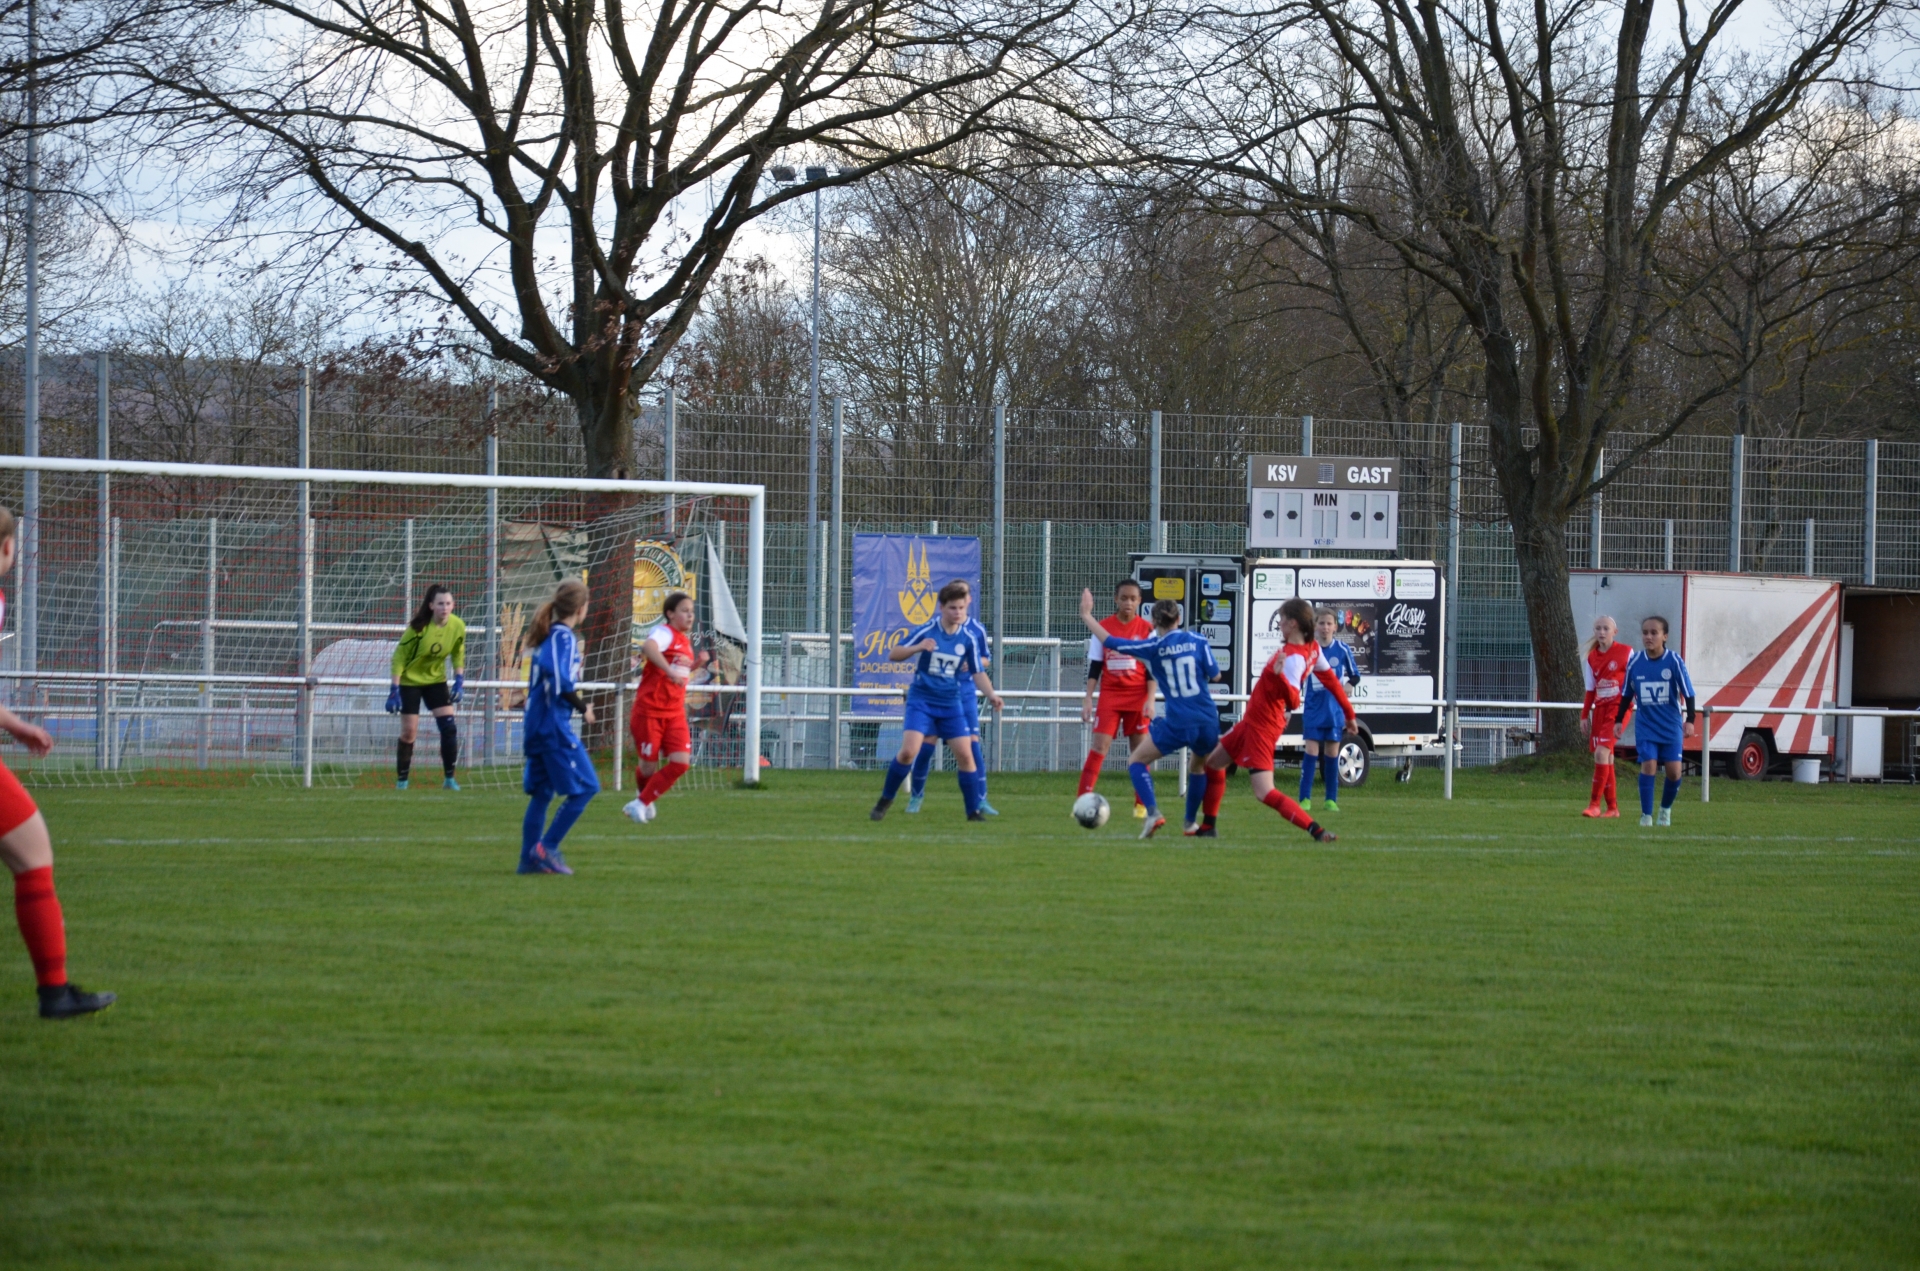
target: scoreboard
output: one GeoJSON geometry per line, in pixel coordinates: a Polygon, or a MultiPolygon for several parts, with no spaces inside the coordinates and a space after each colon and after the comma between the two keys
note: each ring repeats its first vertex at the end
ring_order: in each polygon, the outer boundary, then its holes
{"type": "Polygon", "coordinates": [[[1335,549],[1398,552],[1398,517],[1402,466],[1397,458],[1290,456],[1253,456],[1249,462],[1249,550],[1335,549]]]}

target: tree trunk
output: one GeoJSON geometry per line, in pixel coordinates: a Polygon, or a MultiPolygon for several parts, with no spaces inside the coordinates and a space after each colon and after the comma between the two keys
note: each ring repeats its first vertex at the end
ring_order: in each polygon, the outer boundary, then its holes
{"type": "MultiPolygon", "coordinates": [[[[610,493],[585,496],[582,512],[588,523],[587,580],[590,594],[589,609],[581,628],[585,676],[589,681],[620,682],[630,675],[634,545],[647,505],[656,500],[636,494],[610,493]]],[[[595,391],[591,388],[574,399],[590,478],[632,478],[632,423],[637,410],[628,393],[595,391]]],[[[591,749],[610,748],[616,729],[627,727],[625,718],[616,718],[616,693],[597,693],[595,724],[583,734],[591,749]]]]}

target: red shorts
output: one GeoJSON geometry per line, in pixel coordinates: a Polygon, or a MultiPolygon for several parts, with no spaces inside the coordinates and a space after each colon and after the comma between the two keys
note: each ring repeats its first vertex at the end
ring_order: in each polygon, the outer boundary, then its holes
{"type": "Polygon", "coordinates": [[[9,833],[21,825],[38,811],[37,805],[10,770],[0,763],[0,836],[9,833]]]}
{"type": "Polygon", "coordinates": [[[1235,725],[1220,741],[1233,763],[1248,772],[1273,770],[1275,746],[1280,732],[1284,731],[1285,721],[1283,717],[1279,729],[1253,726],[1252,722],[1244,719],[1235,725]]]}
{"type": "Polygon", "coordinates": [[[1131,738],[1148,733],[1151,721],[1151,713],[1146,703],[1122,708],[1110,704],[1103,695],[1098,703],[1094,731],[1112,737],[1131,738]]]}
{"type": "Polygon", "coordinates": [[[676,712],[672,714],[636,714],[631,721],[631,732],[639,758],[646,762],[658,762],[668,755],[691,752],[690,730],[684,713],[676,712]]]}
{"type": "Polygon", "coordinates": [[[1611,711],[1604,714],[1597,712],[1590,718],[1590,731],[1589,735],[1590,751],[1604,747],[1610,749],[1616,748],[1620,722],[1611,711]]]}

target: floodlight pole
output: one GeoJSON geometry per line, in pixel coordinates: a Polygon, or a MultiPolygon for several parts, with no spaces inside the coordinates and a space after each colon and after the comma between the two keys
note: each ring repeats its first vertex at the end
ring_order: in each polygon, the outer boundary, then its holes
{"type": "Polygon", "coordinates": [[[1447,554],[1443,625],[1446,646],[1444,664],[1446,712],[1444,739],[1444,798],[1451,800],[1458,727],[1457,651],[1460,532],[1463,444],[1462,424],[1456,421],[1451,424],[1449,439],[1447,514],[1447,554]]]}

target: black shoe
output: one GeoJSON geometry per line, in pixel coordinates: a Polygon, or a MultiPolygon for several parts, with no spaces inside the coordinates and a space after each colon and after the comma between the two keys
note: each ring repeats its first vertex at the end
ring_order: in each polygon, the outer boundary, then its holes
{"type": "Polygon", "coordinates": [[[887,812],[893,803],[893,799],[883,798],[876,803],[870,813],[870,820],[877,822],[883,820],[887,812]]]}
{"type": "Polygon", "coordinates": [[[38,988],[40,1017],[48,1019],[60,1019],[74,1017],[103,1010],[117,1001],[116,995],[110,992],[90,993],[71,982],[56,986],[42,986],[38,988]]]}
{"type": "Polygon", "coordinates": [[[1217,831],[1215,827],[1205,826],[1203,825],[1194,832],[1192,837],[1205,838],[1217,838],[1217,831]]]}
{"type": "Polygon", "coordinates": [[[982,822],[988,819],[985,813],[979,810],[975,810],[967,813],[967,820],[971,822],[982,822]]]}
{"type": "Polygon", "coordinates": [[[1337,836],[1331,831],[1323,827],[1317,822],[1311,822],[1308,828],[1309,833],[1317,842],[1328,843],[1337,841],[1337,836]]]}

